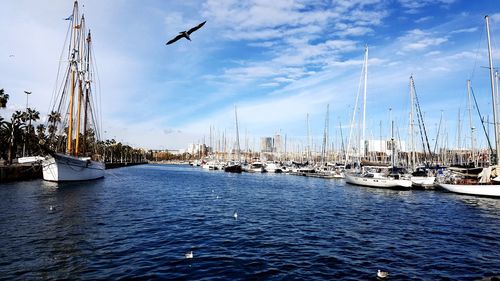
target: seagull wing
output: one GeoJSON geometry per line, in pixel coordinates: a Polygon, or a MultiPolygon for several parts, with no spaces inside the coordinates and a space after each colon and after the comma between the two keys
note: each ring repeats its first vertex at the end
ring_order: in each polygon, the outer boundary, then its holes
{"type": "Polygon", "coordinates": [[[184,37],[182,34],[177,35],[175,38],[174,38],[167,42],[166,45],[167,45],[171,44],[175,42],[181,38],[184,37]]]}
{"type": "Polygon", "coordinates": [[[206,22],[207,21],[205,21],[201,23],[195,27],[192,28],[187,31],[187,32],[189,35],[193,32],[197,30],[203,26],[206,22]]]}

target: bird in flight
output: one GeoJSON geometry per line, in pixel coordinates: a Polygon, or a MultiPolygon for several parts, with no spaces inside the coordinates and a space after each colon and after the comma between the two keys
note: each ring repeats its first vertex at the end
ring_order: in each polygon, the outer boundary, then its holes
{"type": "Polygon", "coordinates": [[[206,22],[207,21],[205,21],[187,31],[185,31],[179,32],[179,35],[167,42],[166,45],[167,45],[171,44],[184,37],[185,38],[190,41],[191,41],[190,36],[190,34],[202,27],[206,22]]]}

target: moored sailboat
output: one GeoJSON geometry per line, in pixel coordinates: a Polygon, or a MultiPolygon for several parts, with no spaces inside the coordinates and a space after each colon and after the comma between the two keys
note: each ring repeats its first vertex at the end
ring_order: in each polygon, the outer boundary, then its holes
{"type": "Polygon", "coordinates": [[[53,146],[48,148],[49,154],[42,162],[44,180],[57,182],[64,181],[73,181],[90,180],[104,177],[105,166],[96,151],[92,151],[99,136],[99,131],[97,127],[97,111],[93,107],[96,103],[93,91],[94,76],[92,67],[93,59],[91,44],[92,43],[90,31],[86,34],[84,15],[80,17],[77,0],[75,1],[72,15],[66,19],[70,21],[70,34],[67,59],[68,59],[61,87],[54,101],[52,112],[65,117],[58,131],[62,133],[66,132],[65,138],[61,138],[53,146]],[[65,151],[63,153],[55,151],[65,151]]]}
{"type": "Polygon", "coordinates": [[[440,187],[451,192],[462,194],[495,197],[500,197],[500,186],[496,172],[500,158],[500,152],[499,147],[500,138],[498,128],[498,100],[497,102],[498,93],[495,93],[495,84],[493,72],[494,68],[493,65],[490,38],[489,17],[485,15],[485,20],[487,35],[489,66],[490,79],[493,113],[493,123],[495,139],[495,146],[496,152],[494,161],[497,165],[484,168],[478,177],[480,178],[478,182],[473,184],[461,183],[441,183],[440,187]]]}
{"type": "Polygon", "coordinates": [[[239,134],[238,125],[237,110],[235,105],[235,119],[236,137],[236,141],[235,148],[237,156],[237,160],[229,162],[227,166],[224,169],[225,172],[237,173],[241,173],[242,171],[241,158],[240,153],[239,134]]]}

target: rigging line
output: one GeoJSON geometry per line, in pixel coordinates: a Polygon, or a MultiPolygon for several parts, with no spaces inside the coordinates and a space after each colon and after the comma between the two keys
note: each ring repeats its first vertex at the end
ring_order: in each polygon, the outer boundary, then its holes
{"type": "Polygon", "coordinates": [[[481,114],[478,106],[477,101],[472,87],[471,85],[471,90],[472,96],[474,100],[475,106],[477,110],[478,114],[480,118],[483,129],[484,132],[488,143],[488,145],[490,149],[491,154],[495,153],[493,151],[493,150],[487,130],[485,126],[485,122],[484,119],[481,114]]]}
{"type": "Polygon", "coordinates": [[[60,76],[61,66],[62,64],[65,47],[67,43],[70,36],[71,26],[69,23],[64,42],[59,59],[58,67],[57,72],[56,78],[54,84],[54,89],[49,102],[49,113],[55,106],[55,101],[57,100],[58,86],[60,76]]]}
{"type": "Polygon", "coordinates": [[[425,139],[428,151],[429,151],[431,159],[430,159],[432,163],[433,159],[433,155],[432,155],[429,143],[427,134],[423,117],[420,106],[417,93],[415,88],[415,84],[413,82],[413,86],[415,95],[416,103],[418,107],[418,114],[420,117],[422,122],[423,132],[425,136],[425,139]]]}
{"type": "Polygon", "coordinates": [[[102,122],[102,95],[100,77],[95,56],[93,45],[88,46],[90,47],[91,53],[92,66],[94,70],[94,75],[95,79],[96,91],[94,96],[96,96],[94,101],[98,103],[99,107],[97,108],[96,119],[96,123],[95,123],[98,128],[97,131],[98,136],[99,134],[99,140],[101,135],[101,131],[103,127],[102,122]]]}
{"type": "Polygon", "coordinates": [[[346,153],[346,157],[344,165],[347,165],[348,157],[350,152],[351,146],[352,131],[353,131],[354,124],[356,117],[356,112],[357,110],[359,97],[361,89],[361,82],[363,78],[364,68],[364,66],[363,65],[361,72],[359,81],[358,85],[357,96],[356,94],[355,104],[353,108],[353,113],[351,122],[350,126],[348,142],[346,153]]]}
{"type": "MultiPolygon", "coordinates": [[[[416,108],[418,127],[419,125],[419,136],[420,136],[423,149],[424,154],[424,158],[427,158],[427,154],[425,146],[425,142],[424,141],[422,131],[423,133],[421,121],[419,113],[419,108],[416,101],[412,101],[414,102],[415,110],[416,108]]],[[[410,86],[414,89],[413,79],[411,83],[412,85],[410,86]]],[[[416,98],[416,95],[413,96],[416,98]]]]}
{"type": "Polygon", "coordinates": [[[441,115],[438,127],[438,130],[434,146],[433,154],[437,153],[436,152],[437,147],[438,143],[438,141],[440,134],[441,127],[443,115],[441,111],[441,115]]]}
{"type": "Polygon", "coordinates": [[[484,32],[484,28],[480,28],[481,31],[475,54],[475,57],[473,67],[470,75],[469,80],[472,80],[474,76],[475,72],[475,71],[477,68],[478,61],[480,50],[482,39],[484,32]]]}

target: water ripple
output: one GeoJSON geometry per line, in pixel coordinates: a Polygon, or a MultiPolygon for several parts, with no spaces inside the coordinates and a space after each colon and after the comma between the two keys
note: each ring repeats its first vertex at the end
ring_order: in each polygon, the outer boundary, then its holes
{"type": "Polygon", "coordinates": [[[351,186],[341,181],[268,174],[247,174],[235,175],[180,166],[146,165],[108,171],[106,179],[85,183],[69,183],[58,185],[37,180],[0,185],[0,277],[7,279],[150,279],[241,280],[245,279],[328,280],[374,280],[377,269],[389,270],[392,280],[470,280],[500,274],[499,241],[500,200],[428,191],[394,191],[351,186]],[[184,253],[193,250],[194,259],[186,259],[184,253]],[[233,211],[238,211],[238,218],[234,220],[233,211]]]}

